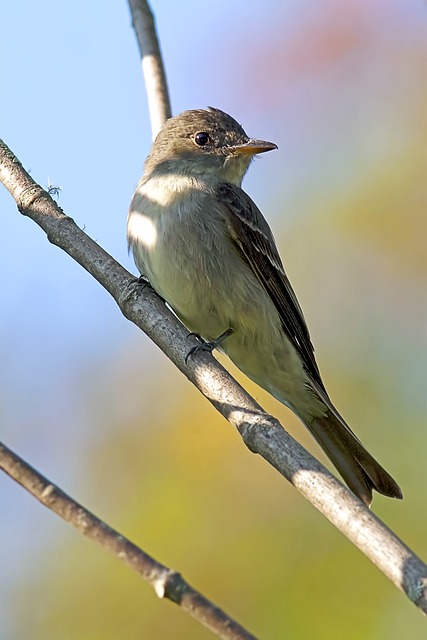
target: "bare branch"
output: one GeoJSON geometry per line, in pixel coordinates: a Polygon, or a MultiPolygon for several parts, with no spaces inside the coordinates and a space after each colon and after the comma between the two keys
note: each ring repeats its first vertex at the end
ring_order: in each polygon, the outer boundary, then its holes
{"type": "Polygon", "coordinates": [[[247,631],[186,582],[181,575],[158,562],[133,543],[74,500],[0,442],[0,468],[47,507],[86,536],[114,554],[126,565],[137,573],[152,586],[159,598],[166,598],[174,602],[204,626],[225,640],[256,640],[254,636],[247,631]]]}
{"type": "Polygon", "coordinates": [[[71,218],[67,217],[46,192],[34,182],[8,147],[0,140],[0,179],[16,200],[19,210],[32,219],[47,233],[48,239],[68,253],[104,286],[117,302],[123,314],[145,332],[168,356],[187,377],[239,432],[250,451],[259,454],[286,478],[384,573],[399,589],[403,590],[414,604],[427,614],[427,566],[327,470],[284,430],[277,420],[265,413],[260,407],[209,353],[199,352],[186,363],[185,358],[194,341],[188,339],[187,331],[149,287],[141,288],[132,276],[78,227],[71,218]]]}
{"type": "Polygon", "coordinates": [[[149,109],[150,120],[152,129],[152,138],[154,139],[166,120],[171,117],[171,108],[164,67],[156,31],[153,13],[145,0],[128,0],[132,18],[132,24],[135,30],[140,51],[149,109]]]}

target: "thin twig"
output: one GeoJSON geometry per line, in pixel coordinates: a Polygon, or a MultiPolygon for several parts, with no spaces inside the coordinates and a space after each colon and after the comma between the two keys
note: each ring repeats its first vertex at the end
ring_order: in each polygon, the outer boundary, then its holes
{"type": "Polygon", "coordinates": [[[225,640],[256,640],[254,636],[247,631],[186,582],[181,575],[158,562],[133,543],[74,500],[8,448],[0,442],[0,468],[34,496],[44,505],[82,533],[116,555],[122,562],[137,573],[152,586],[159,598],[166,598],[174,602],[203,625],[225,640]]]}
{"type": "Polygon", "coordinates": [[[21,212],[31,218],[47,233],[48,239],[68,253],[105,287],[117,302],[123,314],[145,332],[166,354],[187,377],[239,432],[250,450],[259,454],[285,477],[327,518],[373,562],[399,589],[403,590],[414,604],[427,614],[427,566],[327,470],[283,429],[277,420],[265,413],[259,406],[209,353],[199,352],[185,363],[186,355],[195,341],[189,339],[187,331],[149,287],[141,288],[130,274],[78,227],[71,218],[67,217],[52,199],[29,175],[6,145],[0,140],[0,179],[15,199],[21,212]]]}
{"type": "Polygon", "coordinates": [[[166,120],[171,117],[171,107],[165,72],[155,26],[153,14],[146,0],[128,0],[132,19],[132,24],[136,34],[142,61],[142,67],[146,88],[152,132],[152,138],[154,139],[166,120]]]}

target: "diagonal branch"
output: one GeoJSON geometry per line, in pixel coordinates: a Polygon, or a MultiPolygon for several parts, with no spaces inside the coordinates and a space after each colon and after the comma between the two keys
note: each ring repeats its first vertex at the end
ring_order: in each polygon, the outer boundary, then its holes
{"type": "MultiPolygon", "coordinates": [[[[43,189],[32,180],[6,145],[0,141],[0,179],[15,199],[21,213],[30,217],[46,232],[49,240],[67,252],[94,277],[100,282],[116,301],[124,315],[147,333],[187,377],[228,420],[238,430],[249,449],[263,457],[286,478],[351,541],[399,588],[423,611],[427,614],[427,567],[410,549],[286,432],[276,420],[264,412],[258,405],[208,353],[199,353],[186,364],[185,357],[191,345],[185,329],[150,288],[141,289],[130,274],[67,217],[43,189]]],[[[171,113],[167,87],[152,14],[146,1],[140,0],[129,0],[133,23],[139,43],[148,98],[153,138],[171,113]]],[[[20,464],[8,464],[7,472],[20,483],[20,464]]],[[[49,489],[42,490],[47,498],[52,494],[68,497],[57,488],[49,489]]],[[[159,565],[160,569],[160,584],[164,590],[164,576],[170,575],[165,567],[159,565]]],[[[219,612],[217,628],[221,630],[223,612],[219,612]]],[[[101,530],[116,533],[101,522],[101,530]]],[[[115,545],[110,538],[105,546],[112,549],[115,545]]],[[[30,482],[27,488],[39,499],[30,482]]],[[[204,618],[203,612],[196,612],[200,621],[204,618]]],[[[93,523],[95,517],[89,514],[89,523],[93,523]]],[[[93,536],[101,542],[102,535],[97,534],[93,536]]],[[[226,622],[227,628],[236,623],[226,622]]],[[[224,637],[251,637],[237,635],[224,637]]]]}
{"type": "Polygon", "coordinates": [[[3,444],[0,442],[0,468],[27,490],[43,504],[82,533],[116,555],[123,563],[142,576],[154,589],[158,598],[166,598],[181,606],[183,610],[224,640],[256,640],[254,636],[247,631],[187,583],[180,574],[161,564],[70,497],[38,472],[3,444]]]}
{"type": "Polygon", "coordinates": [[[116,301],[123,314],[146,333],[166,354],[187,377],[239,432],[248,448],[253,452],[259,454],[286,478],[355,545],[400,589],[423,611],[427,614],[427,566],[327,470],[283,429],[277,420],[265,413],[260,407],[209,353],[199,351],[186,363],[185,358],[194,341],[188,339],[187,331],[150,288],[136,284],[134,278],[74,223],[24,169],[16,157],[4,143],[0,140],[0,179],[14,198],[21,213],[33,219],[46,233],[49,241],[63,249],[100,282],[116,301]]]}
{"type": "Polygon", "coordinates": [[[152,130],[152,138],[154,139],[166,120],[171,117],[171,108],[165,72],[156,31],[153,13],[145,0],[128,0],[132,18],[132,22],[136,35],[140,52],[148,102],[150,119],[152,130]]]}

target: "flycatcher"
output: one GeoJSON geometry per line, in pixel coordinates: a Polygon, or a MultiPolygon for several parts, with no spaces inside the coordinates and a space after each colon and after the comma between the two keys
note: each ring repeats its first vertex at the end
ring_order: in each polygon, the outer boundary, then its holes
{"type": "Polygon", "coordinates": [[[402,492],[394,480],[367,451],[334,407],[323,384],[314,355],[314,350],[301,308],[284,270],[271,230],[258,208],[240,186],[254,155],[278,148],[274,143],[249,138],[243,129],[232,117],[217,109],[187,111],[168,120],[156,138],[145,164],[145,172],[136,189],[128,216],[128,239],[137,267],[188,328],[206,341],[204,349],[219,348],[251,379],[292,410],[307,427],[331,460],[351,490],[367,505],[371,503],[373,489],[386,496],[402,498],[402,492]]]}

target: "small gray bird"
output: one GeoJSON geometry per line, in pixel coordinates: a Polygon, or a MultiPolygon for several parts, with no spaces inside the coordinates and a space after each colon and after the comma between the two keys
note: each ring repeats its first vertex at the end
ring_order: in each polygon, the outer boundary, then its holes
{"type": "Polygon", "coordinates": [[[298,301],[284,270],[271,230],[258,208],[240,186],[254,155],[278,148],[275,144],[249,138],[243,129],[232,117],[217,109],[187,111],[168,120],[156,138],[145,164],[145,172],[136,189],[128,216],[128,241],[138,268],[162,298],[166,300],[187,328],[206,340],[205,349],[219,348],[251,379],[292,410],[303,422],[324,450],[354,494],[369,506],[372,500],[372,488],[389,497],[402,498],[402,492],[394,480],[365,449],[332,404],[321,379],[309,333],[298,301]]]}

